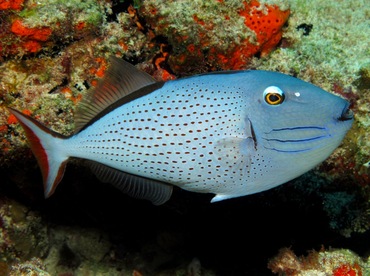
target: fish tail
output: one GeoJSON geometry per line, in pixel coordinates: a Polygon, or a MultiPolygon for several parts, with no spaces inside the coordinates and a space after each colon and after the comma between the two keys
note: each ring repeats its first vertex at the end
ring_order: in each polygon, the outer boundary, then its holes
{"type": "Polygon", "coordinates": [[[23,128],[28,139],[31,149],[34,154],[41,169],[43,178],[44,188],[44,194],[46,198],[50,197],[54,192],[56,188],[63,176],[68,158],[70,157],[64,153],[61,141],[65,140],[67,137],[53,131],[49,129],[34,119],[12,108],[7,109],[16,117],[23,128]]]}

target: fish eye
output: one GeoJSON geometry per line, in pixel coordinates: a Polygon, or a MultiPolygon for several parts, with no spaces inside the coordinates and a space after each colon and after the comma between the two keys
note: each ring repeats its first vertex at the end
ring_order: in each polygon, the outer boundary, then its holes
{"type": "Polygon", "coordinates": [[[265,102],[270,105],[278,105],[282,103],[283,102],[285,98],[284,93],[279,87],[273,86],[269,86],[264,90],[263,95],[265,102]]]}

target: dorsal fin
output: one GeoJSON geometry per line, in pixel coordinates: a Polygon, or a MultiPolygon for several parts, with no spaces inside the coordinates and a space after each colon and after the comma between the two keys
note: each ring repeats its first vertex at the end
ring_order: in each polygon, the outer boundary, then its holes
{"type": "Polygon", "coordinates": [[[146,73],[139,70],[134,66],[124,60],[111,56],[109,69],[105,73],[105,77],[101,80],[96,88],[89,92],[79,104],[75,113],[75,133],[79,132],[89,121],[109,106],[120,99],[144,87],[156,82],[155,79],[146,73]]]}
{"type": "Polygon", "coordinates": [[[151,201],[155,205],[160,205],[168,201],[171,196],[173,187],[170,185],[154,180],[126,173],[122,171],[115,169],[94,161],[89,160],[88,163],[93,171],[100,181],[107,183],[110,183],[120,190],[124,193],[132,197],[141,199],[145,199],[151,201]]]}

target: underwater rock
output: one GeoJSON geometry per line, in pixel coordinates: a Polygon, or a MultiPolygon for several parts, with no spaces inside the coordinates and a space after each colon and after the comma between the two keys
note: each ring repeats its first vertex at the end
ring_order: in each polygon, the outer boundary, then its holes
{"type": "Polygon", "coordinates": [[[155,35],[164,37],[173,50],[167,59],[172,71],[179,75],[205,71],[208,66],[213,69],[240,69],[246,67],[250,58],[257,54],[265,57],[279,42],[282,35],[282,28],[290,13],[287,1],[255,1],[173,1],[145,0],[140,7],[140,13],[153,30],[155,35]]]}
{"type": "Polygon", "coordinates": [[[16,201],[0,197],[0,259],[10,263],[21,260],[25,260],[32,257],[45,257],[49,247],[49,241],[47,233],[47,228],[41,222],[41,218],[34,212],[30,210],[25,206],[16,201]]]}
{"type": "Polygon", "coordinates": [[[52,274],[49,274],[46,270],[44,265],[41,259],[35,258],[33,258],[29,261],[27,261],[16,264],[11,267],[8,276],[28,276],[32,275],[43,276],[49,276],[52,274]]]}
{"type": "Polygon", "coordinates": [[[58,233],[60,240],[61,236],[64,244],[76,255],[80,256],[81,259],[87,259],[93,262],[100,262],[108,254],[112,244],[108,241],[108,237],[99,231],[95,229],[90,229],[62,228],[58,229],[54,228],[53,231],[55,234],[58,233]]]}
{"type": "Polygon", "coordinates": [[[49,227],[50,239],[50,244],[51,244],[48,256],[44,259],[44,264],[47,270],[54,275],[62,273],[73,273],[73,271],[79,271],[79,275],[88,275],[94,271],[97,273],[108,273],[105,275],[120,275],[116,268],[108,264],[111,259],[109,256],[112,245],[109,241],[107,235],[97,229],[90,229],[79,227],[56,226],[54,227],[49,227]],[[108,258],[108,262],[104,261],[104,258],[108,258]]]}

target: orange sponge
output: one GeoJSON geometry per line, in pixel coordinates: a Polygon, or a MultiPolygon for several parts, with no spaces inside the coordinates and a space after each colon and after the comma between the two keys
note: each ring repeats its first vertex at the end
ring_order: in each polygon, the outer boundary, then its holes
{"type": "Polygon", "coordinates": [[[275,5],[266,5],[265,9],[268,11],[265,14],[261,9],[260,4],[257,0],[252,0],[250,3],[244,2],[245,10],[239,11],[241,16],[245,17],[245,25],[255,32],[261,56],[267,55],[277,44],[280,40],[282,35],[282,27],[288,18],[290,13],[290,10],[282,11],[275,5]]]}

